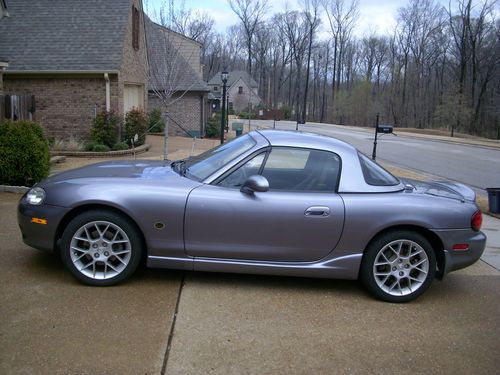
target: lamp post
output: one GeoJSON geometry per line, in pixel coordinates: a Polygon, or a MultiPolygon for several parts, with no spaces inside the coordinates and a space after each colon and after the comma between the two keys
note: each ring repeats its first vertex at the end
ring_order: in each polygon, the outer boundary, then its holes
{"type": "Polygon", "coordinates": [[[376,155],[377,141],[377,137],[379,130],[379,113],[377,113],[376,117],[375,130],[375,134],[373,147],[372,156],[372,160],[376,161],[376,155]]]}
{"type": "Polygon", "coordinates": [[[221,74],[221,79],[223,84],[223,88],[221,102],[222,106],[221,111],[221,118],[220,139],[220,143],[223,144],[224,142],[224,132],[226,116],[225,112],[226,110],[226,85],[228,78],[228,73],[225,69],[221,74]]]}

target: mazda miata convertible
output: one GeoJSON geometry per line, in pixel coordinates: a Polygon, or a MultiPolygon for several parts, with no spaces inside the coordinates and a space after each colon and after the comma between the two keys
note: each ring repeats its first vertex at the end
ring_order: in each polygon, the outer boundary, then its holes
{"type": "Polygon", "coordinates": [[[197,156],[175,161],[120,161],[100,163],[54,175],[32,187],[21,199],[18,209],[18,219],[24,242],[34,248],[58,252],[70,272],[80,281],[90,285],[103,286],[119,283],[132,275],[142,260],[150,267],[200,271],[212,271],[361,280],[369,292],[387,302],[404,302],[413,300],[424,292],[436,277],[441,278],[450,272],[471,265],[479,259],[485,247],[486,237],[480,230],[482,215],[475,202],[475,192],[461,184],[443,181],[428,183],[398,179],[347,143],[325,136],[295,132],[264,130],[251,132],[197,156]]]}

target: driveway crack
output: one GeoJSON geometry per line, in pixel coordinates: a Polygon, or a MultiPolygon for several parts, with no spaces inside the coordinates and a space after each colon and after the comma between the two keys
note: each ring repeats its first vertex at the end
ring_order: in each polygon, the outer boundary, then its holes
{"type": "Polygon", "coordinates": [[[183,288],[185,283],[185,272],[183,272],[181,282],[179,288],[174,314],[171,325],[165,353],[161,373],[161,375],[165,375],[171,347],[173,339],[175,326],[178,313],[179,305],[183,288]]]}

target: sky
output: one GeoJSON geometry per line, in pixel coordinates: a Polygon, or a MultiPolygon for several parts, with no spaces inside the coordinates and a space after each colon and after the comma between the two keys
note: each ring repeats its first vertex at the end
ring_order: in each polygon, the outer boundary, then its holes
{"type": "MultiPolygon", "coordinates": [[[[408,4],[408,0],[359,0],[359,10],[360,14],[354,34],[359,37],[373,32],[381,35],[391,33],[395,26],[398,9],[408,4]]],[[[219,32],[224,32],[226,28],[234,24],[238,23],[238,19],[230,7],[227,0],[185,0],[185,9],[198,9],[206,12],[212,16],[215,20],[215,29],[219,32]]],[[[288,5],[289,10],[300,9],[299,4],[299,0],[268,0],[268,4],[269,8],[268,12],[269,16],[285,10],[288,5]]],[[[168,0],[147,0],[148,9],[159,8],[161,4],[168,0]]],[[[327,33],[327,20],[325,15],[323,15],[323,29],[321,34],[327,33]]],[[[448,6],[448,0],[437,0],[444,6],[448,6]]],[[[174,4],[181,4],[183,0],[174,0],[174,4]]]]}

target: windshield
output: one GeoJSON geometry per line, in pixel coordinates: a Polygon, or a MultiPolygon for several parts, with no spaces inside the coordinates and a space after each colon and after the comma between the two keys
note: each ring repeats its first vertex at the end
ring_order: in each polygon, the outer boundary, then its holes
{"type": "Polygon", "coordinates": [[[396,185],[400,183],[400,181],[390,173],[363,154],[362,153],[358,153],[361,166],[364,177],[367,184],[375,186],[392,186],[396,185]]]}
{"type": "Polygon", "coordinates": [[[186,176],[195,179],[199,181],[203,180],[234,159],[251,149],[256,143],[250,135],[245,135],[207,151],[199,155],[186,160],[184,172],[186,176]]]}

